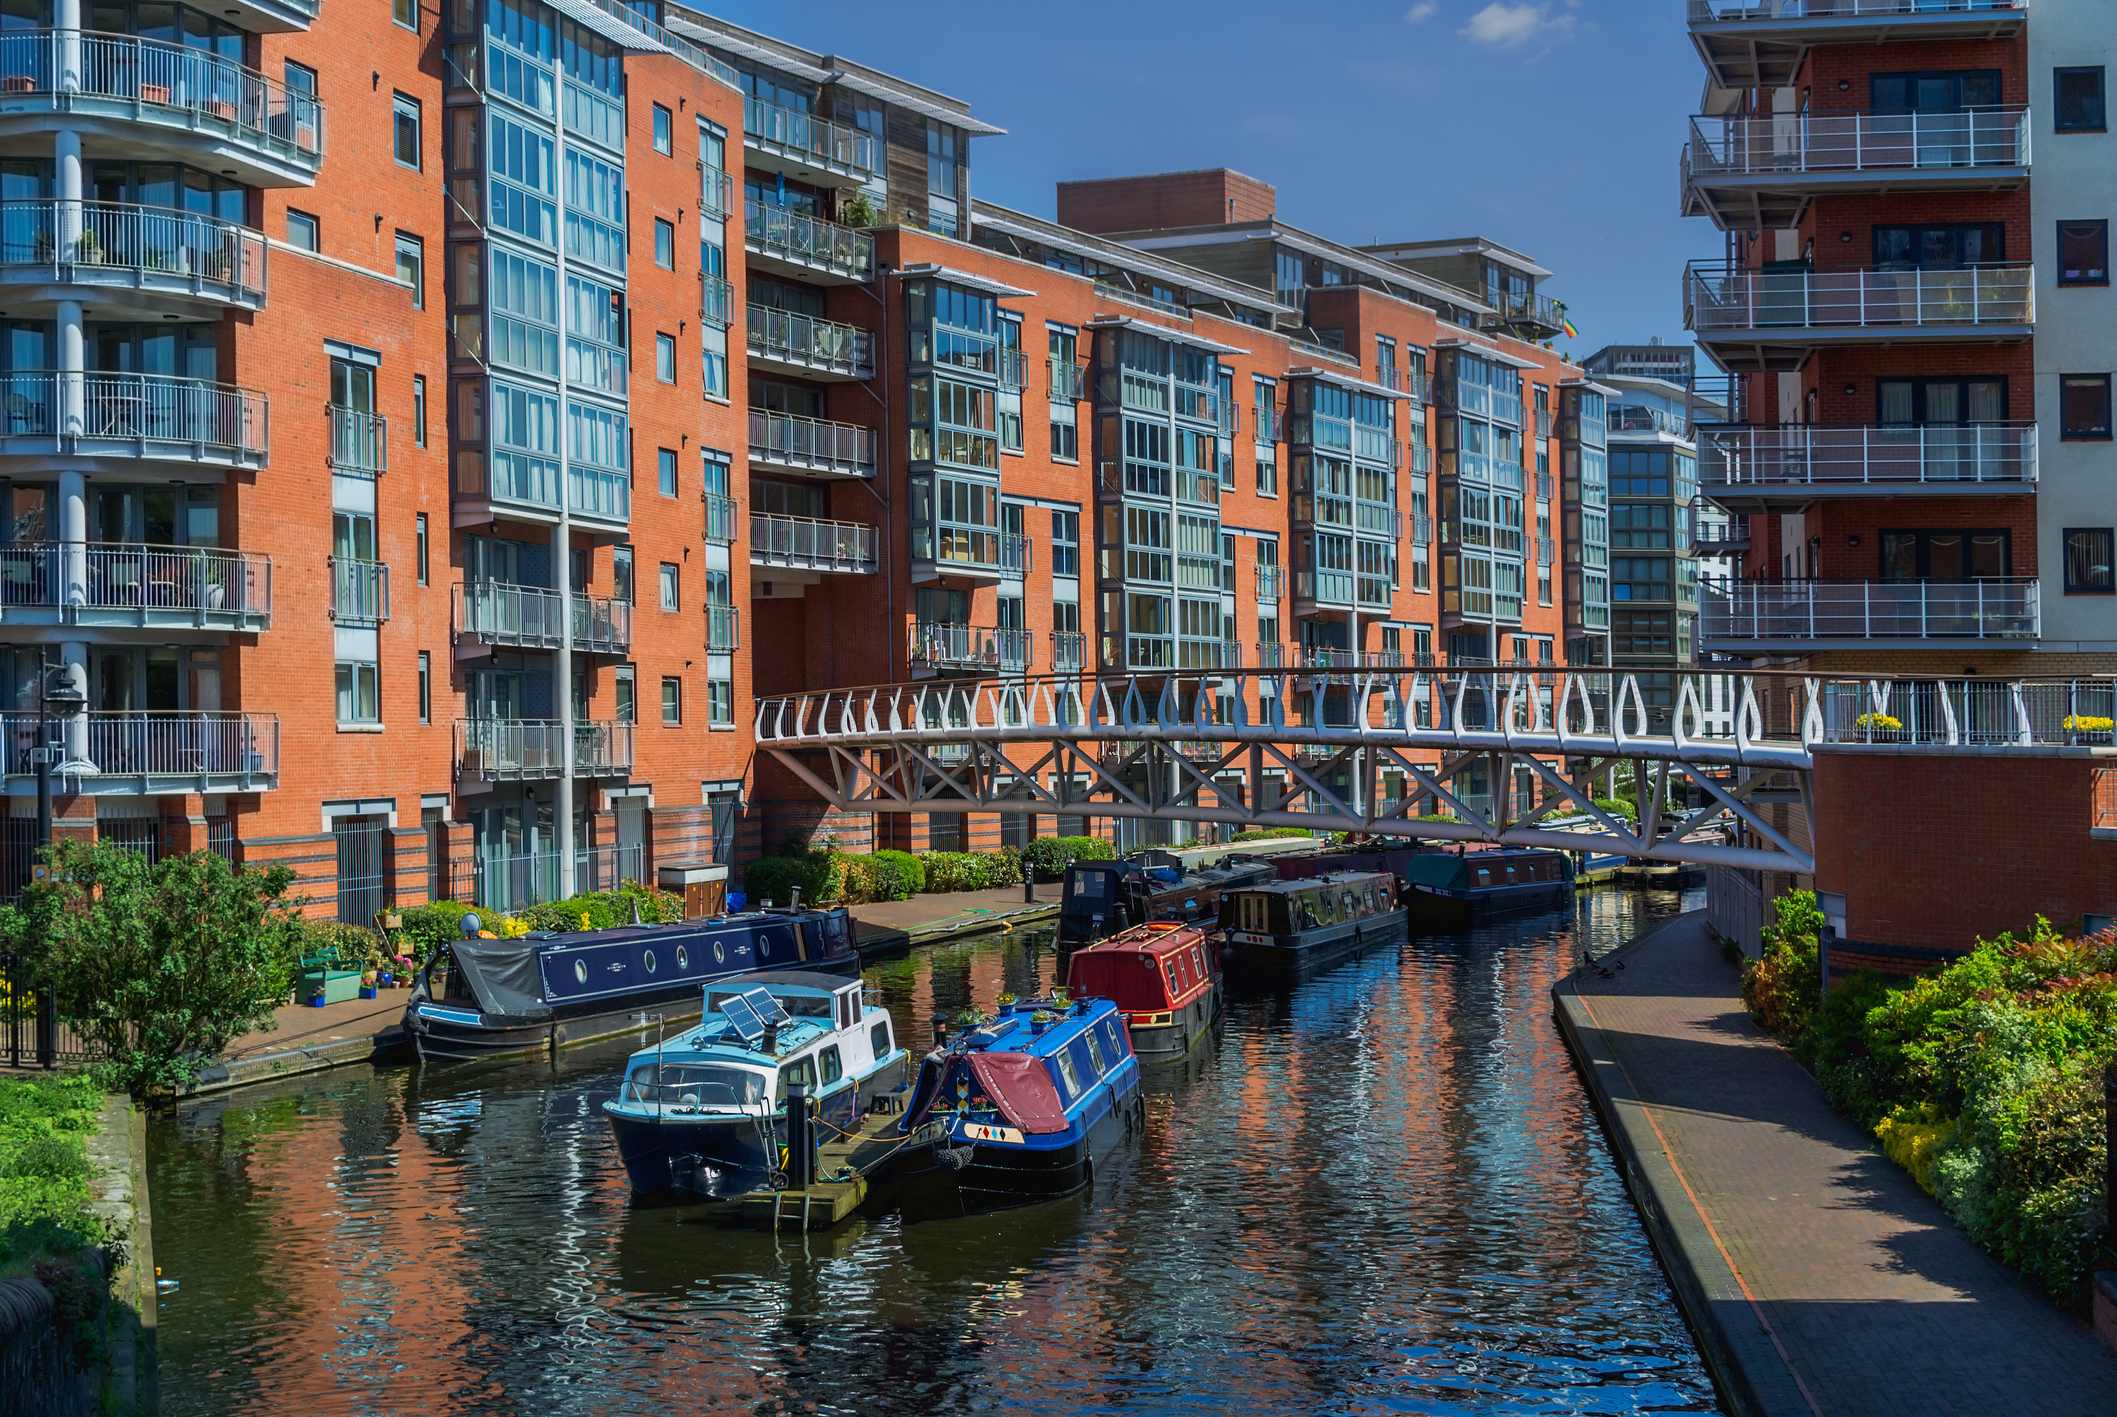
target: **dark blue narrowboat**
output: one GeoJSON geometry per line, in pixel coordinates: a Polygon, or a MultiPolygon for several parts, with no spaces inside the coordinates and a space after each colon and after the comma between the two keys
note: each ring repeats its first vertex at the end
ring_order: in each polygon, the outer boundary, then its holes
{"type": "Polygon", "coordinates": [[[1227,893],[1221,915],[1225,948],[1224,971],[1230,988],[1242,982],[1282,982],[1301,978],[1379,946],[1398,944],[1407,938],[1408,925],[1397,878],[1386,871],[1340,873],[1249,886],[1227,893]]]}
{"type": "Polygon", "coordinates": [[[1567,852],[1526,848],[1503,848],[1421,855],[1407,862],[1405,872],[1406,897],[1415,929],[1426,932],[1446,932],[1469,928],[1480,916],[1560,908],[1570,900],[1576,884],[1573,858],[1567,852]]]}
{"type": "Polygon", "coordinates": [[[758,970],[788,969],[852,976],[860,967],[848,911],[787,907],[673,923],[576,932],[536,932],[511,939],[463,938],[430,960],[416,979],[402,1024],[422,1061],[453,1061],[556,1048],[637,1030],[642,1012],[662,1014],[665,1023],[699,1017],[705,983],[758,970]],[[446,990],[435,998],[432,974],[446,960],[446,990]]]}
{"type": "Polygon", "coordinates": [[[1096,1163],[1141,1128],[1144,1116],[1139,1063],[1131,1050],[1124,1014],[1106,999],[1069,1000],[1060,998],[1004,1004],[998,1016],[948,1040],[925,1057],[897,1132],[911,1141],[893,1160],[879,1202],[917,1218],[995,1210],[1065,1197],[1091,1185],[1096,1163]]]}
{"type": "Polygon", "coordinates": [[[1218,917],[1223,894],[1234,887],[1277,878],[1278,869],[1270,860],[1232,854],[1211,866],[1189,867],[1174,853],[1155,850],[1118,860],[1076,861],[1067,866],[1056,942],[1062,950],[1078,948],[1146,923],[1161,921],[1210,921],[1218,917]]]}

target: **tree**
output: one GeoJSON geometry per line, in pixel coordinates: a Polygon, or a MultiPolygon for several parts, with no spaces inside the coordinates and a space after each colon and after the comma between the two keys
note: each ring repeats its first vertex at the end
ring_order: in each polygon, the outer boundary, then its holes
{"type": "Polygon", "coordinates": [[[289,868],[238,869],[210,851],[194,852],[149,865],[139,855],[111,845],[62,842],[45,854],[53,868],[50,882],[32,882],[21,907],[0,923],[10,947],[27,962],[37,988],[51,990],[60,1014],[88,1037],[103,1058],[97,1069],[106,1086],[123,1087],[137,1097],[169,1096],[207,1067],[242,1033],[270,1024],[275,1007],[286,1000],[302,942],[302,923],[283,897],[295,878],[289,868]]]}

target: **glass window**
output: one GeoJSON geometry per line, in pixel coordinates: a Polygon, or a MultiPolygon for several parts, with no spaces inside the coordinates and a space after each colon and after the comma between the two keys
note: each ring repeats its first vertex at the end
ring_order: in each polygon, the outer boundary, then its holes
{"type": "Polygon", "coordinates": [[[1079,572],[1079,513],[1075,511],[1053,511],[1052,516],[1052,545],[1051,570],[1053,575],[1077,576],[1079,572]]]}
{"type": "Polygon", "coordinates": [[[667,220],[656,218],[654,222],[654,247],[656,264],[666,269],[674,269],[675,257],[675,226],[667,220]]]}
{"type": "Polygon", "coordinates": [[[659,574],[659,597],[660,608],[666,611],[676,611],[681,609],[680,584],[680,569],[676,563],[660,563],[659,574]]]}
{"type": "Polygon", "coordinates": [[[341,663],[335,665],[337,721],[342,724],[380,723],[379,696],[379,665],[372,663],[341,663]]]}
{"type": "Polygon", "coordinates": [[[396,92],[393,96],[393,144],[395,160],[400,165],[416,170],[422,168],[421,135],[421,112],[419,100],[396,92]]]}
{"type": "Polygon", "coordinates": [[[410,287],[414,308],[424,309],[423,262],[423,242],[419,237],[399,231],[395,237],[396,272],[398,279],[410,287]]]}
{"type": "Polygon", "coordinates": [[[1981,70],[1881,73],[1870,75],[1871,110],[1878,113],[1941,113],[1993,107],[2001,103],[2001,70],[1981,70]]]}
{"type": "Polygon", "coordinates": [[[315,216],[289,208],[286,215],[288,244],[298,248],[313,251],[320,251],[320,224],[315,216]]]}
{"type": "Polygon", "coordinates": [[[2107,440],[2111,438],[2111,376],[2107,374],[2063,375],[2061,379],[2061,438],[2067,440],[2107,440]]]}
{"type": "Polygon", "coordinates": [[[634,550],[630,547],[622,546],[613,549],[613,598],[622,603],[631,604],[634,600],[634,550]]]}
{"type": "Polygon", "coordinates": [[[424,447],[428,445],[427,416],[427,391],[425,375],[414,375],[413,388],[414,441],[417,446],[424,447]]]}
{"type": "Polygon", "coordinates": [[[664,334],[656,334],[656,377],[661,382],[672,384],[676,383],[676,342],[674,337],[664,334]]]}
{"type": "Polygon", "coordinates": [[[395,23],[416,32],[418,28],[419,7],[418,0],[392,0],[393,19],[395,23]]]}
{"type": "Polygon", "coordinates": [[[822,1083],[827,1086],[840,1080],[844,1074],[839,1049],[835,1045],[824,1048],[818,1055],[822,1083]]]}
{"type": "Polygon", "coordinates": [[[652,142],[655,151],[666,155],[672,153],[673,137],[673,123],[671,111],[659,104],[653,104],[652,109],[652,119],[653,127],[652,142]]]}
{"type": "Polygon", "coordinates": [[[2104,286],[2108,284],[2108,220],[2058,222],[2059,267],[2057,283],[2062,286],[2104,286]]]}
{"type": "Polygon", "coordinates": [[[418,512],[415,516],[415,562],[416,580],[419,585],[429,584],[429,559],[430,555],[428,514],[418,512]]]}
{"type": "Polygon", "coordinates": [[[681,706],[682,702],[681,679],[675,676],[664,676],[661,681],[662,722],[667,726],[680,726],[682,719],[681,706]]]}
{"type": "Polygon", "coordinates": [[[2113,550],[2117,550],[2117,529],[2106,528],[2067,528],[2062,533],[2065,558],[2065,594],[2117,594],[2117,578],[2113,578],[2113,550]]]}
{"type": "Polygon", "coordinates": [[[1878,268],[1890,270],[1927,269],[1953,269],[2004,262],[2004,226],[2000,223],[1954,223],[1917,225],[1875,225],[1872,230],[1874,263],[1878,268]]]}
{"type": "Polygon", "coordinates": [[[2055,96],[2055,130],[2061,132],[2100,132],[2106,129],[2105,70],[2103,66],[2057,68],[2054,72],[2055,96]]]}
{"type": "Polygon", "coordinates": [[[620,665],[614,670],[614,689],[615,717],[617,722],[629,724],[636,722],[636,668],[631,665],[620,665]]]}
{"type": "Polygon", "coordinates": [[[893,1051],[889,1022],[883,1021],[871,1026],[871,1048],[873,1057],[878,1061],[887,1057],[893,1051]]]}
{"type": "Polygon", "coordinates": [[[676,450],[657,449],[658,477],[658,485],[661,495],[672,498],[678,495],[678,471],[676,450]]]}
{"type": "Polygon", "coordinates": [[[732,681],[728,679],[710,678],[707,683],[708,697],[708,725],[712,727],[731,728],[734,724],[732,692],[732,681]]]}
{"type": "Polygon", "coordinates": [[[1052,1060],[1056,1065],[1060,1078],[1064,1101],[1069,1105],[1081,1095],[1082,1087],[1079,1075],[1069,1050],[1058,1052],[1052,1060]]]}
{"type": "Polygon", "coordinates": [[[429,651],[419,651],[417,658],[418,682],[417,686],[419,723],[431,723],[431,660],[429,651]]]}

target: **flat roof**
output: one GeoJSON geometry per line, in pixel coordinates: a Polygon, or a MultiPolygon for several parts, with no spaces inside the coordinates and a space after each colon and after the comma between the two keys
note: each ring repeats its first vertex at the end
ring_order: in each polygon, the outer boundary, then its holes
{"type": "Polygon", "coordinates": [[[1153,256],[1133,246],[1070,228],[976,198],[972,204],[973,227],[986,226],[1054,248],[1165,279],[1227,303],[1297,319],[1301,311],[1278,300],[1276,293],[1208,273],[1182,262],[1153,256]]]}
{"type": "Polygon", "coordinates": [[[1504,258],[1506,263],[1524,273],[1540,277],[1550,277],[1554,273],[1537,265],[1529,256],[1485,238],[1472,236],[1424,241],[1381,243],[1358,248],[1363,251],[1389,259],[1393,257],[1422,257],[1465,254],[1489,254],[1504,258]]]}

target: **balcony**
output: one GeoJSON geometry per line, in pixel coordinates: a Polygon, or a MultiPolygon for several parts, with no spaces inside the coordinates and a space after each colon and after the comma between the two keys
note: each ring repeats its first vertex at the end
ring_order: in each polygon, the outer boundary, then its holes
{"type": "Polygon", "coordinates": [[[1087,635],[1077,631],[1052,632],[1052,671],[1060,674],[1081,672],[1086,666],[1087,635]]]}
{"type": "Polygon", "coordinates": [[[1407,657],[1400,651],[1358,651],[1325,647],[1296,647],[1292,668],[1331,670],[1374,669],[1383,670],[1404,668],[1407,657]]]}
{"type": "Polygon", "coordinates": [[[1279,440],[1282,435],[1280,415],[1274,406],[1262,404],[1253,407],[1253,438],[1258,445],[1269,445],[1279,440]]]}
{"type": "Polygon", "coordinates": [[[571,601],[573,650],[580,653],[614,655],[626,653],[631,646],[633,606],[623,600],[574,594],[569,597],[549,588],[494,581],[472,580],[454,587],[454,618],[457,637],[490,647],[550,650],[560,648],[565,601],[571,601]]]}
{"type": "Polygon", "coordinates": [[[268,557],[210,548],[100,543],[18,543],[0,548],[0,620],[12,627],[74,626],[182,631],[258,632],[269,628],[272,611],[272,566],[268,557]]]}
{"type": "Polygon", "coordinates": [[[266,244],[262,234],[234,223],[169,209],[124,204],[37,200],[0,202],[0,287],[16,307],[93,299],[97,307],[154,318],[166,313],[214,319],[220,309],[259,310],[265,304],[266,244]]]}
{"type": "Polygon", "coordinates": [[[0,34],[0,135],[20,137],[48,131],[55,113],[92,140],[115,141],[121,151],[229,171],[247,185],[274,187],[308,185],[316,178],[323,155],[324,111],[315,95],[290,89],[242,65],[198,48],[115,34],[52,30],[22,30],[0,34]]]}
{"type": "Polygon", "coordinates": [[[751,463],[798,475],[828,479],[874,477],[876,468],[876,436],[874,430],[863,426],[754,408],[748,411],[751,463]]]}
{"type": "Polygon", "coordinates": [[[2026,263],[1957,269],[1857,269],[1763,272],[1701,262],[1685,272],[1685,321],[1715,360],[1733,373],[1786,372],[1799,369],[1818,347],[1886,343],[2004,343],[2024,341],[2034,330],[2033,268],[2026,263]]]}
{"type": "MultiPolygon", "coordinates": [[[[100,796],[266,791],[277,786],[280,740],[278,716],[228,711],[121,711],[91,711],[49,729],[50,741],[62,747],[66,775],[79,783],[73,790],[100,796]]],[[[41,715],[33,713],[0,713],[0,743],[5,753],[5,790],[14,795],[33,795],[36,764],[32,755],[46,729],[41,715]]]]}
{"type": "Polygon", "coordinates": [[[331,584],[330,619],[339,627],[374,627],[386,622],[390,614],[389,566],[384,562],[333,556],[329,561],[331,584]]]}
{"type": "Polygon", "coordinates": [[[1685,216],[1708,216],[1724,230],[1799,226],[1816,196],[1924,191],[2012,191],[2024,185],[2029,178],[2030,132],[2028,108],[2014,106],[1945,113],[1799,113],[1722,118],[1694,117],[1682,158],[1682,209],[1685,216]]]}
{"type": "MultiPolygon", "coordinates": [[[[489,782],[555,779],[565,774],[567,739],[565,726],[560,720],[464,719],[455,723],[455,755],[459,776],[489,782]]],[[[572,737],[573,776],[592,778],[609,778],[629,776],[634,759],[634,725],[612,721],[575,721],[572,737]]]]}
{"type": "Polygon", "coordinates": [[[731,653],[739,649],[739,608],[731,605],[710,604],[705,607],[707,614],[706,651],[716,653],[731,653]]]}
{"type": "Polygon", "coordinates": [[[108,458],[113,468],[137,476],[146,471],[139,463],[176,463],[194,469],[259,469],[268,459],[268,399],[262,392],[204,381],[163,375],[28,371],[0,375],[0,459],[29,459],[41,473],[52,456],[108,458]]]}
{"type": "Polygon", "coordinates": [[[379,414],[334,405],[327,406],[330,426],[330,447],[327,460],[334,473],[358,477],[372,478],[387,472],[387,420],[379,414]]]}
{"type": "Polygon", "coordinates": [[[752,269],[792,276],[811,283],[826,285],[864,283],[873,277],[873,239],[871,234],[772,204],[746,201],[744,240],[752,269]]]}
{"type": "Polygon", "coordinates": [[[873,335],[862,328],[753,304],[747,306],[748,350],[753,366],[770,372],[823,381],[857,381],[874,377],[873,335]]]}
{"type": "Polygon", "coordinates": [[[1721,507],[1740,512],[1796,512],[1811,501],[1833,498],[2031,495],[2036,489],[2038,462],[2037,427],[2032,423],[1997,423],[1965,426],[1875,426],[1818,424],[1708,427],[1700,431],[1699,459],[1700,491],[1721,507]]]}
{"type": "Polygon", "coordinates": [[[708,542],[726,545],[735,542],[739,511],[736,499],[708,492],[703,498],[704,525],[702,538],[708,542]]]}
{"type": "Polygon", "coordinates": [[[747,166],[788,175],[806,182],[828,186],[865,186],[883,168],[882,140],[804,112],[753,97],[745,97],[744,138],[747,166]]]}
{"type": "Polygon", "coordinates": [[[1254,570],[1257,600],[1275,602],[1282,598],[1284,586],[1283,569],[1276,565],[1257,565],[1254,570]]]}
{"type": "Polygon", "coordinates": [[[1261,670],[1274,670],[1286,667],[1287,661],[1286,646],[1280,643],[1258,643],[1255,647],[1257,654],[1256,667],[1261,670]]]}
{"type": "Polygon", "coordinates": [[[1996,39],[2018,34],[2028,18],[2027,0],[1688,0],[1688,20],[1692,37],[1716,87],[1732,90],[1791,86],[1809,50],[1819,44],[1870,44],[1903,40],[1996,39]]]}
{"type": "Polygon", "coordinates": [[[1026,536],[993,532],[988,529],[943,524],[934,529],[936,552],[931,562],[927,561],[923,547],[924,524],[914,528],[914,561],[923,567],[930,565],[934,573],[953,578],[993,582],[1020,581],[1033,567],[1033,542],[1026,536]]]}
{"type": "Polygon", "coordinates": [[[1055,361],[1047,359],[1047,378],[1052,402],[1078,401],[1084,398],[1087,385],[1085,364],[1071,361],[1055,361]]]}
{"type": "Polygon", "coordinates": [[[1294,596],[1297,614],[1307,613],[1303,607],[1329,607],[1350,609],[1354,607],[1356,590],[1354,573],[1347,571],[1297,570],[1294,574],[1294,596]]]}
{"type": "Polygon", "coordinates": [[[949,623],[923,621],[912,624],[907,656],[914,675],[984,675],[1027,672],[1033,663],[1033,635],[1029,630],[979,627],[949,623]]]}
{"type": "Polygon", "coordinates": [[[1001,347],[997,352],[997,382],[1003,390],[1019,392],[1026,388],[1026,375],[1027,361],[1024,352],[1018,348],[1001,347]]]}
{"type": "Polygon", "coordinates": [[[1540,339],[1555,337],[1563,331],[1565,323],[1564,306],[1553,298],[1532,292],[1516,293],[1488,293],[1497,311],[1495,323],[1506,328],[1527,327],[1530,337],[1540,339]]]}
{"type": "Polygon", "coordinates": [[[1693,543],[1694,553],[1702,558],[1740,556],[1748,551],[1752,544],[1750,526],[1747,517],[1739,517],[1725,523],[1701,523],[1693,543]]]}
{"type": "Polygon", "coordinates": [[[699,316],[702,323],[712,328],[726,329],[731,322],[736,300],[733,284],[725,280],[702,272],[699,278],[700,284],[699,316]]]}
{"type": "Polygon", "coordinates": [[[873,525],[752,512],[750,520],[750,560],[752,565],[827,573],[872,574],[877,568],[877,529],[873,525]]]}
{"type": "Polygon", "coordinates": [[[1935,640],[2033,641],[2039,634],[2038,582],[2032,576],[1960,581],[1735,581],[1723,587],[1701,587],[1700,646],[1724,652],[1774,652],[1872,648],[1917,648],[1935,640]]]}
{"type": "Polygon", "coordinates": [[[699,163],[701,181],[700,212],[703,217],[713,220],[725,220],[734,210],[734,184],[731,175],[722,169],[699,163]]]}

